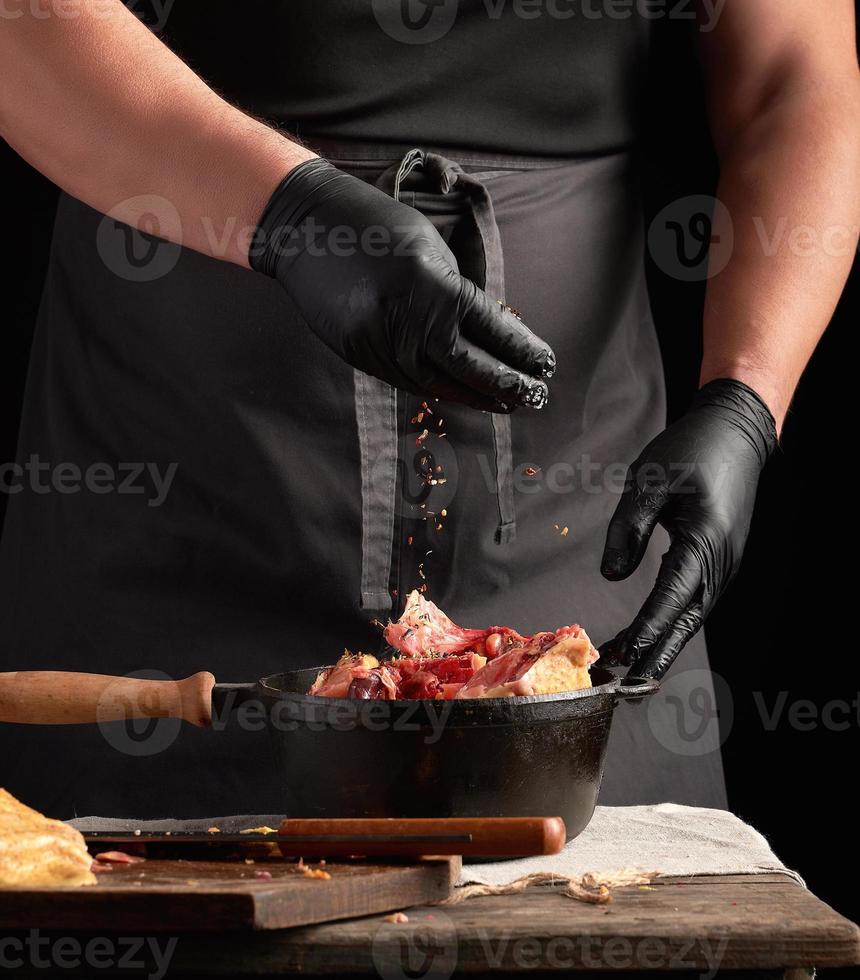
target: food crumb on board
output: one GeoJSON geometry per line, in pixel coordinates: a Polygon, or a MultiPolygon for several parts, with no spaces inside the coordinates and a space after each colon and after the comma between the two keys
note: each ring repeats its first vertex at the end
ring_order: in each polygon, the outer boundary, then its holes
{"type": "MultiPolygon", "coordinates": [[[[331,874],[320,869],[314,869],[304,864],[303,857],[300,856],[297,862],[296,867],[305,877],[322,880],[331,880],[331,874]]],[[[321,860],[320,864],[326,863],[321,860]]]]}
{"type": "Polygon", "coordinates": [[[409,923],[409,918],[404,912],[396,912],[385,916],[384,921],[396,924],[409,923]]]}
{"type": "Polygon", "coordinates": [[[100,862],[122,864],[132,864],[141,863],[147,860],[143,857],[130,855],[119,851],[108,851],[99,853],[95,855],[95,861],[100,862]]]}
{"type": "Polygon", "coordinates": [[[314,869],[306,866],[302,870],[302,872],[305,877],[322,880],[330,880],[332,875],[328,872],[320,869],[314,869]]]}
{"type": "Polygon", "coordinates": [[[247,865],[252,865],[255,863],[254,859],[250,858],[245,858],[243,862],[247,865]]]}
{"type": "Polygon", "coordinates": [[[266,834],[273,834],[277,833],[277,829],[264,825],[262,826],[249,828],[238,831],[241,834],[249,834],[253,833],[266,834]]]}
{"type": "Polygon", "coordinates": [[[214,826],[207,829],[207,833],[211,834],[215,834],[220,833],[220,829],[214,826]]]}
{"type": "Polygon", "coordinates": [[[255,873],[255,878],[259,879],[263,879],[267,880],[272,879],[272,875],[270,871],[264,870],[257,870],[255,873]]]}

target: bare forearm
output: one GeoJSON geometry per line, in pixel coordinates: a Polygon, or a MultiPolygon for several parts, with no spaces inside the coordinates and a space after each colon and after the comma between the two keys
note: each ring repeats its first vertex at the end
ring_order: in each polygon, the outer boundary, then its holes
{"type": "Polygon", "coordinates": [[[43,16],[52,6],[45,1],[38,16],[30,4],[21,5],[22,16],[4,21],[0,39],[0,62],[5,68],[0,92],[0,133],[25,159],[70,194],[101,211],[215,257],[247,266],[248,236],[278,181],[294,166],[314,154],[226,103],[160,42],[118,1],[114,4],[81,5],[76,17],[43,16]],[[151,195],[169,201],[156,230],[147,223],[152,203],[134,199],[151,195]],[[169,216],[178,213],[178,224],[169,216]]]}
{"type": "MultiPolygon", "coordinates": [[[[781,426],[799,377],[831,317],[851,267],[856,250],[860,217],[860,95],[856,78],[848,77],[840,88],[830,85],[820,90],[803,88],[772,101],[723,151],[719,198],[730,216],[734,238],[733,254],[726,268],[710,280],[706,296],[702,382],[727,375],[746,382],[763,397],[781,426]]],[[[717,218],[713,234],[724,237],[729,232],[717,218]]]]}

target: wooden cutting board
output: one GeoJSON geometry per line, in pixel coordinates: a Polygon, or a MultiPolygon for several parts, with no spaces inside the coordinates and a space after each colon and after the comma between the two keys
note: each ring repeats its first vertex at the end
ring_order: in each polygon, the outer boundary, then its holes
{"type": "Polygon", "coordinates": [[[294,860],[258,860],[252,865],[239,861],[151,859],[137,865],[113,865],[114,870],[99,874],[97,885],[78,888],[0,890],[0,928],[5,929],[138,930],[181,932],[216,932],[226,930],[271,930],[396,910],[448,897],[460,873],[461,858],[449,856],[397,863],[329,862],[323,868],[332,876],[328,881],[305,876],[294,860]],[[258,871],[269,871],[271,879],[255,877],[258,871]]]}

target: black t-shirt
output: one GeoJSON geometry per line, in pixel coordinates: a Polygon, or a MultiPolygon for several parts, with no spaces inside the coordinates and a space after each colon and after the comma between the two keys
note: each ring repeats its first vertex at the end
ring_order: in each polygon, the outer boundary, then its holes
{"type": "Polygon", "coordinates": [[[231,101],[300,135],[427,144],[553,156],[601,154],[625,148],[635,139],[636,106],[642,86],[652,21],[635,0],[241,0],[174,0],[160,34],[204,78],[231,101]]]}

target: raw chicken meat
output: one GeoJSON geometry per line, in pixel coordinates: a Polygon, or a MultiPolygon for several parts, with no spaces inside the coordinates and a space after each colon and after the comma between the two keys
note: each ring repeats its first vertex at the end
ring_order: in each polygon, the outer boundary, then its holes
{"type": "Polygon", "coordinates": [[[496,698],[565,692],[591,687],[588,668],[599,656],[585,632],[579,625],[567,626],[553,632],[540,632],[529,638],[504,625],[481,629],[468,629],[457,626],[437,607],[416,591],[408,596],[405,611],[397,623],[389,623],[384,632],[385,641],[400,655],[381,663],[371,656],[345,652],[336,665],[321,672],[308,693],[319,696],[376,700],[496,698]]]}

